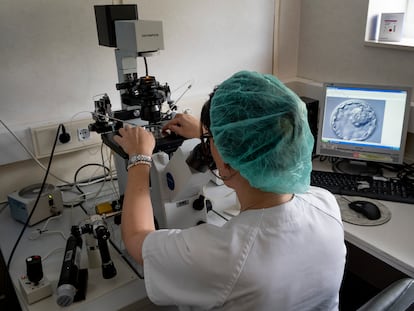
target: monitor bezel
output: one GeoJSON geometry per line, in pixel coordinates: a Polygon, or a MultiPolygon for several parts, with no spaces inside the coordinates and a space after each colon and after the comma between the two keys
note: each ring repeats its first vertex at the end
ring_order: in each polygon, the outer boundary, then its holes
{"type": "MultiPolygon", "coordinates": [[[[404,162],[406,143],[410,116],[411,98],[411,87],[407,86],[385,85],[374,84],[352,83],[331,82],[323,84],[323,95],[322,102],[319,108],[318,127],[318,132],[316,146],[316,155],[333,157],[357,161],[381,163],[394,164],[403,164],[404,162]],[[327,149],[321,149],[323,125],[327,95],[327,91],[328,87],[349,88],[363,88],[375,90],[390,90],[403,91],[407,92],[402,130],[402,135],[401,139],[400,150],[394,153],[398,157],[398,161],[385,161],[381,158],[372,157],[368,159],[362,158],[349,157],[341,155],[333,155],[323,151],[327,149]]],[[[380,152],[380,148],[366,146],[361,151],[365,150],[371,154],[385,155],[387,152],[380,152]]],[[[360,151],[354,146],[349,148],[344,145],[344,150],[351,150],[360,151]]]]}

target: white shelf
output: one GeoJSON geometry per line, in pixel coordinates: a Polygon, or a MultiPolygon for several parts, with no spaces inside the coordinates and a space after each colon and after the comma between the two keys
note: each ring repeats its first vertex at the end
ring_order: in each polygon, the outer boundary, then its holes
{"type": "Polygon", "coordinates": [[[405,50],[414,51],[414,39],[404,39],[398,42],[383,41],[373,40],[365,40],[365,44],[366,46],[377,47],[388,48],[405,50]]]}

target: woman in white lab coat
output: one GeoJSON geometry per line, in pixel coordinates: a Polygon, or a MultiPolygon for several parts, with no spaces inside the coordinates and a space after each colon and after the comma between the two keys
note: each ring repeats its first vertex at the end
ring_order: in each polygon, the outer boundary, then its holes
{"type": "Polygon", "coordinates": [[[116,140],[130,156],[139,155],[129,170],[122,215],[122,236],[128,251],[144,268],[145,284],[148,296],[154,303],[161,305],[178,305],[180,309],[201,310],[337,310],[340,284],[343,276],[346,253],[343,228],[338,205],[333,195],[322,189],[310,187],[311,157],[313,138],[308,125],[305,104],[275,77],[254,72],[243,71],[235,74],[218,86],[202,109],[201,122],[190,115],[179,114],[165,126],[164,130],[168,130],[189,138],[202,136],[206,152],[210,152],[220,175],[226,185],[235,190],[241,207],[241,213],[230,220],[222,227],[206,224],[182,230],[174,229],[155,230],[149,190],[150,159],[155,143],[153,135],[139,127],[121,129],[116,140]]]}

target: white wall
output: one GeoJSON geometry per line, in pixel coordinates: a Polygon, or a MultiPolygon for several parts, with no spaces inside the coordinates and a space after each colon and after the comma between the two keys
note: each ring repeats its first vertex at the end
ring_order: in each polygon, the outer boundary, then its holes
{"type": "MultiPolygon", "coordinates": [[[[278,59],[278,64],[289,63],[289,67],[281,65],[275,67],[275,74],[279,75],[289,86],[301,95],[309,96],[320,100],[322,96],[322,82],[341,82],[408,86],[414,88],[414,50],[407,50],[368,46],[364,45],[366,22],[368,7],[368,0],[350,0],[346,1],[336,0],[281,0],[280,20],[279,33],[290,33],[291,42],[286,37],[283,41],[279,35],[278,45],[279,50],[275,52],[275,59],[278,59]],[[298,40],[298,44],[292,43],[298,40]]],[[[414,133],[414,110],[412,114],[409,131],[414,133]]],[[[414,92],[412,92],[412,102],[414,102],[414,92]]]]}
{"type": "MultiPolygon", "coordinates": [[[[2,0],[0,12],[0,118],[25,141],[30,145],[27,135],[29,127],[49,123],[68,122],[76,113],[93,110],[93,95],[108,93],[115,108],[119,108],[119,95],[115,88],[117,81],[114,52],[112,48],[98,46],[93,4],[111,4],[111,1],[85,0],[2,0]]],[[[193,86],[181,101],[182,108],[191,108],[196,115],[203,101],[214,86],[236,71],[243,69],[272,73],[274,8],[274,0],[176,0],[172,1],[150,0],[124,1],[125,5],[136,2],[140,19],[163,20],[165,48],[158,56],[148,58],[149,73],[161,83],[168,82],[173,91],[192,80],[193,86]]],[[[40,180],[43,173],[29,160],[29,164],[16,163],[0,166],[0,201],[5,200],[7,193],[40,180]],[[28,176],[24,181],[20,176],[28,176]]],[[[24,151],[0,125],[0,163],[7,163],[30,158],[24,151]]],[[[77,155],[56,157],[55,163],[66,178],[72,178],[74,169],[90,161],[99,161],[99,156],[82,158],[77,155]]],[[[143,60],[138,58],[138,69],[145,75],[143,60]]],[[[173,93],[173,98],[177,98],[184,89],[182,88],[173,93]]],[[[78,118],[88,117],[90,113],[83,113],[78,118]]]]}
{"type": "MultiPolygon", "coordinates": [[[[322,82],[342,82],[409,86],[414,88],[414,50],[404,50],[388,48],[367,46],[364,45],[366,22],[368,7],[368,0],[281,0],[279,33],[289,33],[291,37],[291,42],[285,37],[284,41],[279,37],[278,43],[279,50],[274,52],[279,64],[289,63],[290,67],[275,66],[275,74],[279,75],[291,88],[299,94],[322,100],[322,82]],[[298,44],[293,43],[298,39],[298,44]],[[293,16],[297,19],[289,18],[293,16]]],[[[406,151],[414,159],[414,111],[412,107],[409,128],[409,133],[406,151]]],[[[414,103],[414,89],[411,96],[414,103]]]]}
{"type": "Polygon", "coordinates": [[[414,87],[414,51],[372,47],[364,45],[368,0],[302,0],[301,5],[300,32],[300,38],[297,76],[321,82],[349,82],[375,84],[402,85],[414,87]]]}
{"type": "MultiPolygon", "coordinates": [[[[1,118],[11,125],[44,123],[53,120],[65,120],[80,111],[93,109],[93,96],[105,92],[109,94],[114,105],[119,109],[119,97],[114,85],[117,81],[113,48],[99,47],[97,39],[93,5],[109,3],[111,1],[59,0],[3,0],[0,12],[1,41],[0,50],[1,59],[0,84],[1,118]]],[[[173,90],[190,80],[194,81],[190,96],[208,94],[214,86],[237,70],[246,69],[271,72],[273,35],[273,0],[212,0],[208,1],[196,0],[178,0],[172,1],[143,0],[139,1],[124,1],[124,3],[138,3],[139,19],[151,19],[163,21],[165,42],[165,49],[160,55],[148,58],[149,72],[161,83],[168,82],[173,90]]],[[[145,74],[142,58],[137,60],[141,75],[145,74]]]]}

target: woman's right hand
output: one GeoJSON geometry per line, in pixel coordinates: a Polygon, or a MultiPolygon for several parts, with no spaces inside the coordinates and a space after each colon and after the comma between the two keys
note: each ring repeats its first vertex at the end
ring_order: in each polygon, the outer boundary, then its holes
{"type": "Polygon", "coordinates": [[[130,156],[134,154],[140,154],[148,156],[152,155],[155,145],[155,139],[152,133],[139,126],[135,127],[131,127],[127,125],[123,128],[119,128],[119,135],[115,135],[114,138],[115,142],[119,144],[126,153],[130,156]]]}
{"type": "Polygon", "coordinates": [[[199,138],[201,131],[201,124],[199,120],[193,116],[189,114],[184,114],[178,113],[174,118],[164,125],[162,130],[165,134],[168,130],[176,134],[186,138],[199,138]]]}

